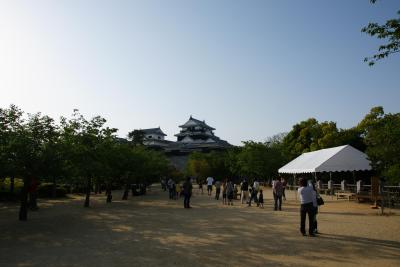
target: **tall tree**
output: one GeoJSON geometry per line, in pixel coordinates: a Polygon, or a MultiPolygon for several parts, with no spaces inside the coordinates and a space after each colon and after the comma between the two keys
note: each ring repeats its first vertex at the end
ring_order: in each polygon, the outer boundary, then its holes
{"type": "Polygon", "coordinates": [[[63,118],[61,119],[62,133],[65,144],[69,147],[68,152],[70,160],[77,177],[81,177],[85,181],[86,195],[84,206],[89,208],[91,190],[94,178],[99,178],[98,171],[102,168],[101,147],[102,143],[108,135],[116,131],[116,129],[110,129],[104,126],[107,120],[99,116],[94,117],[90,120],[86,120],[79,112],[78,110],[74,110],[73,117],[69,120],[63,118]]]}

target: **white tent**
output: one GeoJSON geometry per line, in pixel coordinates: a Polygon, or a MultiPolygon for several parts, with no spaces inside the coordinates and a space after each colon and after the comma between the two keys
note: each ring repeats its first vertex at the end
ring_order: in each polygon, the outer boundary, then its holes
{"type": "Polygon", "coordinates": [[[366,154],[348,145],[336,147],[305,153],[301,155],[278,170],[279,173],[292,173],[290,174],[302,173],[334,172],[347,171],[360,171],[371,170],[370,162],[367,158],[366,154]]]}

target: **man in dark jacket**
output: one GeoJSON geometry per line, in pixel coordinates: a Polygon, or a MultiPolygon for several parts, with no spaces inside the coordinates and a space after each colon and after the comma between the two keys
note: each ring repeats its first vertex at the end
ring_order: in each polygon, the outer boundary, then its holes
{"type": "Polygon", "coordinates": [[[191,208],[190,205],[190,200],[192,193],[192,185],[190,177],[188,177],[184,183],[183,185],[184,203],[184,208],[191,208]]]}

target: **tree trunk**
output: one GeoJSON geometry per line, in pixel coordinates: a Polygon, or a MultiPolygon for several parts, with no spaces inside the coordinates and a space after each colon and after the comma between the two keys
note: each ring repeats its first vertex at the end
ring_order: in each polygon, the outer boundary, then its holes
{"type": "Polygon", "coordinates": [[[89,207],[90,201],[91,185],[91,178],[88,178],[87,183],[86,192],[86,196],[85,200],[84,207],[89,207]]]}
{"type": "Polygon", "coordinates": [[[13,175],[10,179],[10,192],[13,193],[14,193],[15,183],[15,178],[13,175]]]}
{"type": "Polygon", "coordinates": [[[129,191],[129,184],[126,184],[124,192],[122,199],[123,200],[127,200],[128,199],[129,191]]]}
{"type": "Polygon", "coordinates": [[[107,197],[107,201],[105,202],[110,203],[111,203],[112,199],[112,194],[111,185],[109,184],[107,184],[106,191],[107,197]]]}
{"type": "Polygon", "coordinates": [[[19,220],[22,221],[27,221],[28,207],[28,190],[30,183],[30,179],[26,178],[24,178],[24,183],[23,187],[21,191],[21,199],[19,215],[19,220]]]}
{"type": "Polygon", "coordinates": [[[56,192],[57,188],[56,179],[54,176],[53,181],[52,196],[52,198],[56,198],[57,196],[57,192],[56,194],[57,190],[56,192]]]}

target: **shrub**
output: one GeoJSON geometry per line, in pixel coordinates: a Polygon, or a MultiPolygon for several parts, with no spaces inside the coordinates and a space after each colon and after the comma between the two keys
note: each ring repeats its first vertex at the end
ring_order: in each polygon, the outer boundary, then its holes
{"type": "MultiPolygon", "coordinates": [[[[53,184],[51,183],[43,183],[39,185],[37,190],[38,196],[38,197],[43,198],[49,198],[53,196],[53,184]]],[[[67,193],[67,188],[57,185],[56,188],[56,197],[65,197],[67,193]]]]}
{"type": "MultiPolygon", "coordinates": [[[[11,178],[6,178],[2,180],[0,180],[0,192],[10,192],[11,186],[11,178]]],[[[14,179],[14,192],[17,194],[19,194],[23,186],[23,179],[15,178],[14,179]]]]}

